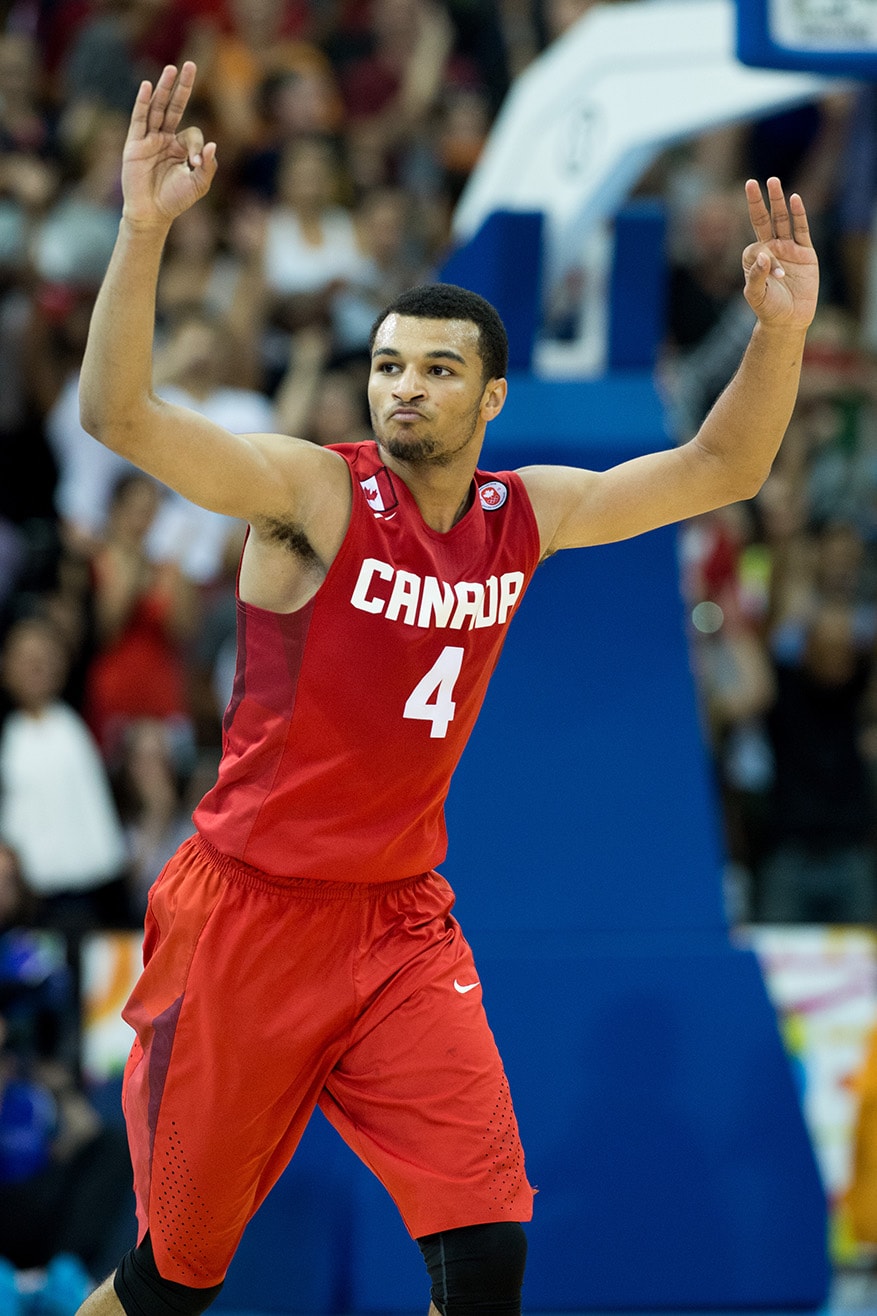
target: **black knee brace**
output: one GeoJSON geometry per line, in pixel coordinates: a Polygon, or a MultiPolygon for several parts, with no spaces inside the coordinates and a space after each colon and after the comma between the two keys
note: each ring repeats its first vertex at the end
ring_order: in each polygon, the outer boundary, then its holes
{"type": "Polygon", "coordinates": [[[442,1316],[520,1316],[522,1286],[527,1250],[526,1235],[522,1225],[512,1222],[500,1222],[448,1230],[417,1239],[425,1260],[432,1283],[432,1301],[442,1316]]]}
{"type": "Polygon", "coordinates": [[[164,1279],[157,1269],[148,1232],[141,1243],[124,1257],[118,1267],[114,1279],[114,1290],[128,1316],[198,1316],[208,1308],[222,1288],[222,1283],[209,1288],[195,1288],[164,1279]]]}

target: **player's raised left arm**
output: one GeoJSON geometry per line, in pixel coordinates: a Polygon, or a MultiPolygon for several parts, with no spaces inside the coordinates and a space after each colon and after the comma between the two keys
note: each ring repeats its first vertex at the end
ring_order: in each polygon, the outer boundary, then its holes
{"type": "Polygon", "coordinates": [[[537,515],[544,552],[622,539],[754,495],[766,479],[789,422],[797,396],[806,332],[815,312],[818,292],[818,266],[801,197],[793,193],[787,201],[778,178],[767,180],[768,205],[756,180],[747,181],[746,194],[755,240],[743,251],[744,295],[758,318],[738,372],[710,411],[695,438],[677,448],[637,458],[600,473],[564,467],[533,466],[521,471],[537,515]]]}

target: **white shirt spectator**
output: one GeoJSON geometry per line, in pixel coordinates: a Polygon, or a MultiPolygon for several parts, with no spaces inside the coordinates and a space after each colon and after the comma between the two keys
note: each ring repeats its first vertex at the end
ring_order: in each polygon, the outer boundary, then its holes
{"type": "Polygon", "coordinates": [[[58,701],[37,717],[17,710],[9,715],[0,734],[0,834],[18,854],[28,886],[40,896],[91,890],[118,877],[127,861],[125,838],[112,798],[102,759],[84,722],[73,709],[58,701]]]}
{"type": "Polygon", "coordinates": [[[82,533],[92,537],[99,535],[104,524],[112,490],[120,478],[136,469],[131,463],[87,434],[79,420],[78,373],[74,373],[67,380],[46,418],[46,431],[58,468],[58,481],[55,493],[56,510],[62,519],[82,533]]]}
{"type": "MultiPolygon", "coordinates": [[[[147,550],[153,561],[176,561],[185,575],[196,584],[208,584],[220,574],[224,552],[230,536],[236,532],[240,523],[233,518],[209,511],[190,502],[174,491],[168,490],[147,538],[147,550]]],[[[274,433],[277,427],[273,406],[268,398],[253,390],[218,388],[202,400],[196,399],[179,387],[169,385],[157,391],[165,400],[191,408],[233,433],[274,433]]]]}
{"type": "Polygon", "coordinates": [[[366,263],[358,249],[352,218],[341,207],[329,207],[321,216],[322,241],[318,244],[307,241],[298,218],[292,210],[279,207],[268,217],[265,248],[265,281],[273,292],[282,295],[316,292],[334,282],[358,280],[366,263]]]}
{"type": "MultiPolygon", "coordinates": [[[[81,533],[97,538],[103,528],[113,487],[122,476],[137,468],[86,433],[79,421],[78,376],[73,376],[66,384],[47,419],[47,431],[60,472],[55,498],[58,514],[81,533]]],[[[174,491],[167,490],[147,539],[147,550],[154,561],[176,561],[185,576],[197,584],[209,583],[218,574],[227,540],[238,524],[235,520],[196,506],[174,491]]],[[[274,409],[269,399],[258,391],[220,387],[200,401],[179,387],[168,385],[156,391],[166,400],[189,407],[234,433],[273,433],[278,429],[274,409]]]]}

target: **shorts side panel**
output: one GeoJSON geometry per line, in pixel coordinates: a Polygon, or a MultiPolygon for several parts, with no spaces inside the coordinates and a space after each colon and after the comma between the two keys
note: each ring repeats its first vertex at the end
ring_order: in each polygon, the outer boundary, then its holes
{"type": "Polygon", "coordinates": [[[203,926],[222,891],[223,881],[200,861],[192,842],[186,841],[167,864],[149,894],[143,946],[144,969],[121,1015],[136,1032],[123,1077],[122,1101],[132,1159],[139,1235],[141,1239],[150,1225],[148,1208],[155,1130],[190,965],[203,926]]]}
{"type": "Polygon", "coordinates": [[[524,1156],[504,1069],[483,1008],[481,987],[471,950],[450,910],[454,899],[444,880],[434,874],[428,882],[383,900],[377,916],[385,918],[385,930],[368,929],[368,953],[358,963],[358,982],[366,994],[352,1043],[329,1077],[319,1105],[347,1142],[387,1187],[413,1237],[467,1225],[532,1218],[533,1191],[526,1179],[524,1156]]]}
{"type": "Polygon", "coordinates": [[[289,1161],[331,1069],[347,1044],[353,1001],[351,953],[358,927],[358,906],[296,898],[288,890],[235,880],[195,846],[184,847],[153,891],[150,908],[149,956],[125,1015],[139,1032],[126,1077],[125,1110],[133,1156],[141,1233],[148,1227],[159,1272],[166,1278],[197,1288],[220,1283],[247,1223],[289,1161]]]}

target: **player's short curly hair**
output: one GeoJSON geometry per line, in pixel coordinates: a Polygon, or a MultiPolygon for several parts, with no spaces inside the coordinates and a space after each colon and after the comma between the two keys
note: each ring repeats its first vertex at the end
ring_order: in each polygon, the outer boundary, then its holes
{"type": "Polygon", "coordinates": [[[504,377],[508,367],[508,339],[502,320],[494,306],[483,297],[467,289],[451,284],[436,283],[417,286],[399,295],[379,315],[372,326],[369,339],[369,350],[372,350],[378,330],[387,317],[392,314],[431,319],[449,319],[469,321],[476,325],[479,335],[479,348],[483,363],[485,380],[504,377]]]}

